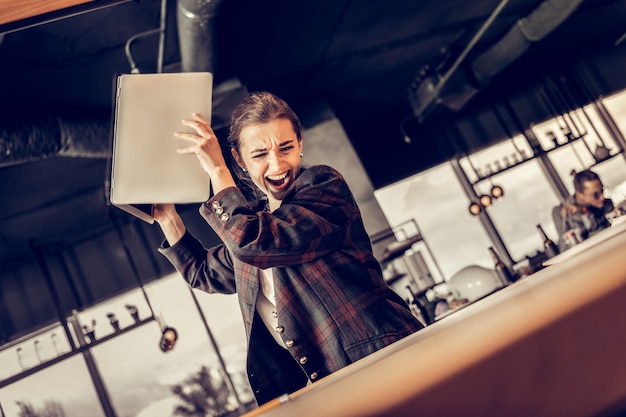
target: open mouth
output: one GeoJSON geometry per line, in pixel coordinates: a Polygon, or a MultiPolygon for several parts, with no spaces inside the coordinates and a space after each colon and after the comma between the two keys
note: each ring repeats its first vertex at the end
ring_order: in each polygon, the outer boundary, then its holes
{"type": "Polygon", "coordinates": [[[289,171],[286,171],[285,173],[277,175],[270,175],[265,177],[266,181],[272,185],[276,187],[278,187],[284,185],[289,177],[289,171]]]}

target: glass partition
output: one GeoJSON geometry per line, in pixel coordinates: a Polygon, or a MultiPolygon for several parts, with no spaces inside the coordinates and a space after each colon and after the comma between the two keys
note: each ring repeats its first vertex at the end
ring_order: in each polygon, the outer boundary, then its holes
{"type": "MultiPolygon", "coordinates": [[[[462,267],[473,264],[493,267],[486,248],[493,245],[486,229],[476,216],[469,214],[470,195],[487,196],[487,204],[478,208],[485,211],[496,232],[514,261],[520,263],[537,255],[543,248],[543,242],[535,227],[539,223],[554,242],[558,240],[551,213],[562,197],[559,185],[569,193],[574,193],[571,172],[589,168],[600,174],[605,186],[605,196],[613,199],[615,204],[626,204],[626,163],[619,134],[613,135],[595,105],[589,105],[544,122],[532,125],[529,132],[537,142],[532,147],[526,137],[520,135],[460,158],[459,163],[466,178],[457,177],[449,161],[375,191],[375,196],[391,227],[410,219],[416,220],[446,278],[462,267]],[[491,196],[494,186],[500,186],[504,194],[499,198],[491,196]],[[460,186],[466,179],[469,191],[460,186]]],[[[626,91],[602,100],[602,103],[622,133],[626,132],[626,91]]]]}
{"type": "Polygon", "coordinates": [[[527,255],[531,255],[543,249],[543,241],[536,230],[536,225],[541,224],[546,233],[556,239],[556,230],[551,216],[552,208],[558,204],[559,200],[556,194],[551,188],[537,161],[533,160],[491,177],[491,182],[484,181],[476,185],[476,189],[479,194],[490,194],[492,183],[501,186],[504,191],[503,197],[493,200],[492,205],[487,209],[491,220],[509,251],[513,259],[522,260],[527,255]]]}
{"type": "Polygon", "coordinates": [[[390,225],[397,225],[412,219],[417,219],[421,233],[428,243],[433,256],[437,261],[444,277],[449,277],[462,267],[474,263],[490,265],[488,252],[489,240],[478,219],[470,215],[468,210],[469,200],[463,191],[458,179],[449,163],[445,163],[384,188],[375,191],[375,196],[390,225]]]}
{"type": "Polygon", "coordinates": [[[10,385],[0,389],[0,403],[4,412],[3,416],[14,417],[105,417],[95,388],[85,362],[81,356],[75,356],[49,367],[10,385]]]}
{"type": "Polygon", "coordinates": [[[246,340],[236,296],[209,294],[190,289],[178,274],[172,274],[145,285],[145,291],[135,289],[74,314],[68,318],[68,333],[59,323],[3,348],[0,352],[0,403],[3,417],[100,417],[173,417],[185,414],[185,410],[202,410],[203,415],[241,414],[253,405],[254,400],[245,374],[246,340]],[[160,343],[164,327],[174,329],[177,335],[172,350],[162,351],[160,343]]]}

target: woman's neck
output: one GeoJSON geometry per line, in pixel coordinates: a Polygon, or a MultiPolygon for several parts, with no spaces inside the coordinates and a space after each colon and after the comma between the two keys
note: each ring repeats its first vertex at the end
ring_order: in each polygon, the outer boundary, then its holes
{"type": "Polygon", "coordinates": [[[276,200],[268,197],[268,203],[269,211],[272,212],[279,208],[282,202],[282,200],[276,200]]]}

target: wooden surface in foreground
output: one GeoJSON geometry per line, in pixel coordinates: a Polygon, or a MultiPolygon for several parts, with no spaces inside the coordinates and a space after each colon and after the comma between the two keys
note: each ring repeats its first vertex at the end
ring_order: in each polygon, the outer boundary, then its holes
{"type": "Polygon", "coordinates": [[[0,24],[4,24],[37,16],[43,14],[57,11],[66,8],[82,4],[93,2],[93,0],[49,0],[45,1],[41,0],[0,0],[0,24]]]}
{"type": "Polygon", "coordinates": [[[607,416],[626,409],[626,232],[626,226],[622,225],[602,232],[603,236],[576,250],[576,256],[563,256],[560,261],[408,337],[289,396],[287,400],[276,400],[248,413],[245,417],[294,417],[445,416],[607,416]]]}

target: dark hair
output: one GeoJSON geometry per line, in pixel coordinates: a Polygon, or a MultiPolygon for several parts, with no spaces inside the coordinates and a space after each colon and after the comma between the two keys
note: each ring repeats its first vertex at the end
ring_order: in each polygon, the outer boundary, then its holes
{"type": "MultiPolygon", "coordinates": [[[[266,91],[249,93],[236,108],[232,114],[227,142],[229,147],[240,153],[240,135],[243,129],[249,126],[266,123],[279,119],[286,119],[290,121],[298,140],[302,140],[302,133],[303,129],[300,120],[296,114],[284,100],[266,91]]],[[[248,175],[244,173],[234,160],[232,162],[232,170],[239,179],[244,182],[253,189],[256,189],[248,175]]]]}
{"type": "Polygon", "coordinates": [[[575,190],[582,193],[584,190],[584,183],[591,181],[597,180],[601,181],[599,175],[594,172],[590,170],[583,170],[575,174],[573,182],[575,190]]]}

